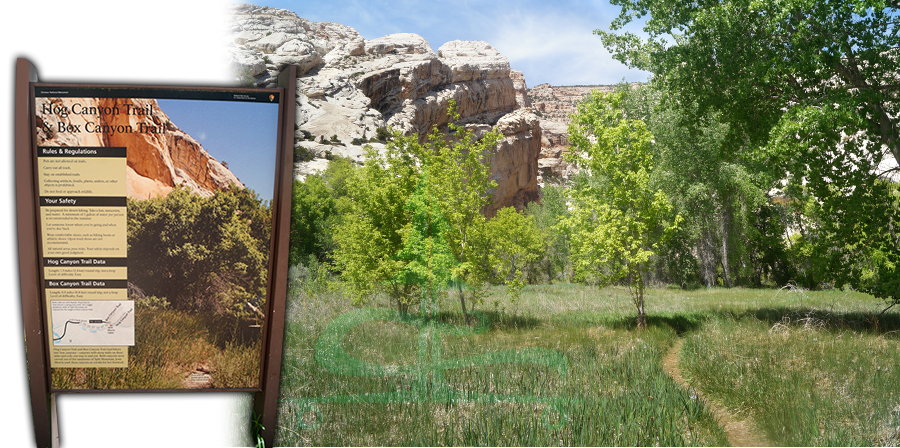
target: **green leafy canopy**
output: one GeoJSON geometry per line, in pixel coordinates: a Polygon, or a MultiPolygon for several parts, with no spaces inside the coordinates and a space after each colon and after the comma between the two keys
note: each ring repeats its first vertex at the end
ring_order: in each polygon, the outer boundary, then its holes
{"type": "MultiPolygon", "coordinates": [[[[900,241],[896,227],[900,213],[888,181],[898,169],[884,170],[900,159],[900,63],[900,3],[895,0],[836,1],[790,0],[777,1],[739,0],[692,2],[665,0],[613,0],[623,9],[609,31],[595,30],[614,57],[628,65],[652,72],[653,79],[673,102],[697,105],[695,119],[714,110],[729,127],[726,143],[733,153],[747,153],[775,179],[789,179],[786,195],[803,190],[820,202],[814,232],[805,234],[827,268],[828,276],[837,286],[849,284],[896,303],[900,300],[896,266],[900,259],[900,241]],[[618,30],[637,18],[646,18],[643,30],[646,37],[618,30]]],[[[790,200],[806,200],[797,195],[790,200]]]]}
{"type": "Polygon", "coordinates": [[[595,91],[580,104],[569,128],[572,150],[568,160],[577,164],[586,174],[572,187],[572,214],[560,223],[571,233],[572,257],[576,279],[587,280],[604,286],[622,279],[629,285],[638,314],[638,327],[646,326],[643,291],[651,257],[656,253],[659,247],[677,228],[681,216],[671,216],[672,205],[661,190],[652,188],[650,174],[653,162],[651,147],[652,137],[643,121],[627,118],[623,110],[624,93],[620,92],[605,94],[595,91]]]}

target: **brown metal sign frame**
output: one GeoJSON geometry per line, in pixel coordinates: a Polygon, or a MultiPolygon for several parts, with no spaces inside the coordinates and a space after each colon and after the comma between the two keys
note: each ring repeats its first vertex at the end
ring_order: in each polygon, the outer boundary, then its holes
{"type": "MultiPolygon", "coordinates": [[[[34,88],[38,83],[37,70],[29,61],[19,58],[16,65],[15,134],[16,203],[20,283],[29,385],[36,444],[40,447],[59,447],[58,417],[56,411],[56,393],[77,392],[56,390],[51,387],[47,313],[42,287],[41,261],[35,152],[35,101],[34,88]]],[[[254,392],[255,427],[266,446],[272,446],[275,434],[286,304],[292,173],[292,152],[294,136],[296,77],[296,67],[290,66],[279,78],[278,90],[281,101],[278,124],[276,178],[272,206],[273,213],[268,276],[268,291],[263,328],[259,388],[226,390],[248,390],[254,392]]],[[[221,91],[229,88],[125,86],[70,84],[79,87],[111,87],[210,90],[221,91]]],[[[173,392],[177,390],[138,389],[134,390],[93,390],[77,391],[81,393],[114,392],[173,392]]],[[[204,389],[209,392],[223,389],[204,389]]],[[[232,89],[245,91],[254,89],[232,89]]]]}

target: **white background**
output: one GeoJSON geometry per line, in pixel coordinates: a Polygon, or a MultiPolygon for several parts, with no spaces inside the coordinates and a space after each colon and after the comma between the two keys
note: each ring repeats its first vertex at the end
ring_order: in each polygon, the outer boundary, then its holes
{"type": "MultiPolygon", "coordinates": [[[[227,38],[225,14],[227,3],[220,1],[186,1],[158,0],[151,2],[93,1],[36,1],[7,4],[0,18],[0,46],[4,50],[0,62],[0,207],[0,317],[0,387],[1,401],[0,439],[4,446],[19,447],[34,446],[18,280],[18,266],[15,215],[13,144],[15,65],[17,57],[26,57],[36,66],[40,81],[64,82],[146,84],[227,85],[229,81],[224,43],[227,38]]],[[[248,443],[245,433],[249,418],[249,398],[246,394],[182,393],[178,394],[68,394],[60,396],[58,405],[62,448],[96,447],[169,446],[220,447],[248,443]]]]}

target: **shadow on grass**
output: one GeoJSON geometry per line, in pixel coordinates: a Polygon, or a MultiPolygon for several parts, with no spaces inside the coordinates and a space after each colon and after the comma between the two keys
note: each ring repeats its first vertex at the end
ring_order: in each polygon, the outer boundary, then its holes
{"type": "Polygon", "coordinates": [[[778,325],[836,331],[850,330],[869,333],[875,335],[884,335],[891,334],[895,337],[900,338],[900,313],[894,312],[888,312],[884,314],[854,311],[850,312],[839,312],[817,309],[794,307],[773,307],[753,310],[733,315],[738,319],[750,317],[766,322],[772,326],[778,325]]]}
{"type": "MultiPolygon", "coordinates": [[[[778,307],[763,307],[746,310],[724,309],[717,310],[703,309],[692,311],[647,313],[647,323],[649,328],[670,329],[680,336],[699,330],[709,319],[754,320],[764,322],[770,326],[783,325],[788,327],[836,331],[856,331],[900,339],[900,310],[893,310],[883,313],[876,311],[837,311],[821,307],[813,308],[806,306],[782,306],[778,307]]],[[[511,313],[505,310],[485,310],[480,311],[491,323],[491,328],[503,330],[533,330],[547,325],[589,327],[604,325],[614,329],[630,331],[636,330],[636,314],[612,314],[588,311],[584,312],[570,311],[557,315],[540,316],[527,313],[511,313]]],[[[474,317],[467,323],[460,311],[440,311],[435,319],[446,324],[468,326],[475,325],[477,321],[474,317]]]]}
{"type": "MultiPolygon", "coordinates": [[[[526,330],[536,328],[543,324],[542,320],[534,317],[518,314],[512,314],[502,311],[477,310],[475,313],[470,312],[468,322],[461,312],[457,311],[440,311],[435,315],[434,321],[449,325],[468,326],[474,326],[478,324],[479,320],[478,315],[486,317],[491,327],[504,330],[517,329],[522,329],[526,330]]],[[[409,315],[413,316],[416,314],[412,313],[409,315]]]]}
{"type": "MultiPolygon", "coordinates": [[[[702,312],[688,312],[684,313],[647,314],[647,324],[648,328],[670,328],[679,336],[697,329],[709,318],[709,314],[702,312]]],[[[602,323],[616,329],[633,331],[637,329],[637,325],[636,316],[626,316],[622,317],[603,319],[602,323]]]]}
{"type": "MultiPolygon", "coordinates": [[[[699,329],[707,319],[724,318],[738,320],[753,319],[764,322],[771,327],[781,325],[791,328],[801,328],[834,331],[857,331],[900,339],[900,313],[890,312],[882,314],[858,311],[850,312],[841,312],[799,307],[767,307],[746,311],[700,311],[657,315],[647,314],[647,327],[671,328],[679,336],[699,329]]],[[[609,318],[601,322],[618,329],[636,330],[636,317],[609,318]]]]}
{"type": "MultiPolygon", "coordinates": [[[[710,316],[707,312],[696,311],[698,312],[651,314],[647,314],[647,327],[670,328],[678,335],[698,329],[710,316]]],[[[600,313],[568,313],[568,323],[573,326],[585,326],[604,325],[613,329],[633,331],[637,328],[636,316],[628,315],[624,316],[600,313]]],[[[510,329],[531,330],[552,323],[559,325],[559,319],[548,319],[527,315],[519,315],[511,314],[501,311],[486,311],[482,313],[490,318],[493,327],[506,330],[510,329]]]]}
{"type": "Polygon", "coordinates": [[[506,330],[512,329],[525,330],[535,329],[543,324],[543,320],[532,316],[517,314],[512,314],[502,311],[483,311],[482,313],[490,319],[494,327],[506,330]]]}
{"type": "MultiPolygon", "coordinates": [[[[651,328],[670,328],[679,336],[698,330],[709,319],[723,318],[739,320],[753,319],[767,323],[771,327],[782,325],[793,328],[802,328],[835,331],[858,331],[900,339],[900,313],[896,312],[879,313],[862,311],[842,312],[802,307],[765,307],[743,311],[724,310],[720,311],[707,310],[675,313],[647,314],[647,325],[651,328]]],[[[548,322],[543,319],[531,316],[512,315],[502,312],[485,312],[490,318],[496,328],[534,329],[548,322]]],[[[636,316],[606,316],[601,314],[593,316],[592,323],[606,325],[615,329],[632,331],[636,330],[636,316]]]]}

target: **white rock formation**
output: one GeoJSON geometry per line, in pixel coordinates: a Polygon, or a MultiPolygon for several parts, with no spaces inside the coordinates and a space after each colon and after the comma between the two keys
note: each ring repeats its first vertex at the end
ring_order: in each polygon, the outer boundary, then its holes
{"type": "MultiPolygon", "coordinates": [[[[539,121],[528,107],[525,82],[521,73],[511,70],[507,59],[486,42],[454,41],[444,44],[435,53],[424,38],[415,34],[394,34],[366,41],[353,28],[330,22],[312,22],[289,11],[242,4],[232,6],[233,65],[242,81],[261,86],[274,85],[278,75],[288,65],[299,66],[296,133],[297,144],[314,154],[343,155],[358,159],[362,156],[361,141],[373,138],[379,128],[390,126],[409,135],[425,136],[433,126],[445,125],[448,121],[446,110],[451,99],[455,101],[463,123],[475,126],[497,126],[506,137],[492,163],[492,172],[498,182],[493,205],[487,212],[489,216],[502,206],[524,206],[526,202],[538,199],[537,160],[540,150],[541,134],[539,121]],[[335,137],[342,145],[328,145],[335,137]],[[303,140],[309,134],[314,140],[303,140]]],[[[319,159],[297,166],[295,175],[302,177],[326,166],[319,159]]]]}

